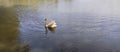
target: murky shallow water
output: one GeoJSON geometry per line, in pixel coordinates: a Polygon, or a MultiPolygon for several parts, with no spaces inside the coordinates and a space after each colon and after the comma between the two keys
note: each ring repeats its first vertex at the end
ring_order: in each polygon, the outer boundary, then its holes
{"type": "MultiPolygon", "coordinates": [[[[66,0],[50,1],[44,0],[46,1],[39,1],[37,4],[33,5],[19,5],[15,6],[11,9],[8,8],[10,7],[2,7],[1,6],[0,11],[2,11],[0,17],[2,17],[1,20],[3,20],[0,24],[1,37],[6,34],[8,34],[9,35],[3,36],[5,37],[4,39],[0,38],[2,39],[0,47],[0,51],[11,50],[12,50],[11,52],[17,52],[15,51],[13,51],[14,48],[13,49],[7,48],[8,45],[10,47],[16,47],[12,45],[16,45],[23,44],[27,44],[27,49],[25,46],[24,48],[29,50],[29,52],[119,52],[120,46],[119,47],[120,37],[119,26],[120,21],[119,16],[115,15],[109,15],[105,13],[103,13],[104,10],[101,12],[101,11],[102,9],[99,11],[100,10],[96,7],[99,5],[94,5],[96,2],[93,4],[89,5],[87,5],[90,4],[90,1],[70,0],[66,0]],[[56,31],[53,33],[49,31],[47,32],[49,33],[45,34],[44,21],[45,18],[48,18],[49,20],[53,19],[56,21],[57,25],[56,31]],[[6,44],[3,46],[2,44],[9,42],[9,40],[7,39],[15,40],[17,41],[12,41],[15,43],[6,44]],[[7,16],[2,14],[2,12],[7,14],[11,14],[7,16]],[[10,19],[14,19],[16,20],[10,20],[6,17],[10,17],[10,19]],[[13,18],[9,16],[15,15],[15,17],[13,18]],[[14,33],[12,32],[17,32],[15,31],[21,31],[18,33],[14,33]],[[7,21],[8,22],[13,22],[11,23],[3,23],[7,21]],[[11,35],[15,36],[14,37],[10,37],[9,34],[11,35]],[[9,27],[9,25],[11,25],[14,24],[13,26],[9,27]],[[91,11],[93,7],[94,11],[91,11]],[[6,33],[6,32],[10,32],[11,33],[6,33]],[[86,3],[84,4],[82,2],[86,3]],[[88,9],[85,8],[89,7],[88,8],[88,9]],[[19,19],[16,19],[17,17],[19,19]],[[87,3],[88,1],[88,4],[86,4],[87,3]],[[1,9],[3,8],[4,10],[1,9]],[[2,27],[5,26],[7,27],[2,27]],[[5,28],[8,27],[10,28],[5,28]],[[5,45],[6,47],[4,47],[5,45]],[[92,8],[89,8],[90,7],[92,8]],[[6,11],[8,12],[5,12],[6,11]],[[13,12],[10,12],[11,11],[13,12]],[[8,13],[9,12],[11,13],[8,13]],[[7,40],[4,40],[5,39],[7,40]]],[[[23,1],[22,4],[26,2],[27,1],[23,1]]],[[[19,51],[19,48],[15,50],[19,51]]],[[[31,3],[32,3],[32,1],[28,1],[31,3]]]]}

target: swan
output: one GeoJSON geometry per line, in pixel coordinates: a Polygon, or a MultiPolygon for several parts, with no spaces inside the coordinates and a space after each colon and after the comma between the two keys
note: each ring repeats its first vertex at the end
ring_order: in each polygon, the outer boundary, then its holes
{"type": "Polygon", "coordinates": [[[55,21],[53,20],[48,23],[47,18],[45,18],[45,27],[48,28],[56,28],[57,26],[55,21]]]}

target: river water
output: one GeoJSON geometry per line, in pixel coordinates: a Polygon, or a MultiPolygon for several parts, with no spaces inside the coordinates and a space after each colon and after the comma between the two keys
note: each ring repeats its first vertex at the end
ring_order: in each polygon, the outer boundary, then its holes
{"type": "Polygon", "coordinates": [[[17,1],[19,0],[14,1],[10,1],[4,0],[6,1],[0,1],[2,3],[0,6],[0,32],[1,30],[0,35],[0,51],[3,52],[9,52],[7,51],[14,52],[18,52],[24,50],[23,52],[119,52],[120,50],[120,44],[119,46],[120,40],[120,17],[118,13],[119,9],[119,6],[117,9],[117,1],[107,1],[100,0],[102,1],[94,0],[89,0],[91,1],[85,0],[50,0],[52,1],[44,0],[45,1],[39,0],[30,0],[23,1],[25,0],[17,1]],[[57,27],[55,30],[55,32],[51,32],[49,29],[46,35],[46,30],[44,26],[44,19],[47,18],[49,19],[47,20],[55,20],[56,24],[57,22],[57,27]],[[23,47],[20,46],[23,45],[23,47]]]}

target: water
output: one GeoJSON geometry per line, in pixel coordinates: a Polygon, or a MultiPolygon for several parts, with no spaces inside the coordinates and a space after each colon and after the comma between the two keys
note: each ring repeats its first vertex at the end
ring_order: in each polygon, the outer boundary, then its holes
{"type": "Polygon", "coordinates": [[[119,15],[117,11],[118,11],[115,4],[113,2],[109,1],[105,1],[108,4],[102,3],[103,1],[94,1],[93,3],[93,0],[89,1],[85,0],[84,1],[80,0],[55,0],[47,1],[49,0],[40,1],[36,0],[26,1],[19,1],[15,0],[17,1],[11,1],[7,2],[10,4],[5,4],[8,3],[4,1],[0,1],[1,2],[2,2],[0,9],[0,18],[1,16],[0,23],[0,40],[0,52],[8,52],[6,51],[15,52],[20,52],[18,51],[27,52],[119,52],[120,46],[119,47],[120,39],[120,33],[119,31],[120,27],[119,23],[120,23],[119,15]],[[48,31],[47,35],[44,26],[44,19],[47,18],[49,19],[47,20],[51,20],[53,19],[56,21],[57,25],[55,32],[48,31]],[[115,8],[106,8],[109,7],[112,6],[115,8]],[[13,49],[16,48],[18,49],[13,49]],[[11,38],[11,42],[10,40],[11,38]]]}

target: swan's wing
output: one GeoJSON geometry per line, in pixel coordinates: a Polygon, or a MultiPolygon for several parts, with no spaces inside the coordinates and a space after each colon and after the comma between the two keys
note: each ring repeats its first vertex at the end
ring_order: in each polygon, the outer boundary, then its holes
{"type": "Polygon", "coordinates": [[[55,21],[53,20],[49,22],[48,25],[48,26],[55,25],[56,25],[55,21]]]}

